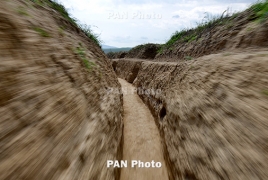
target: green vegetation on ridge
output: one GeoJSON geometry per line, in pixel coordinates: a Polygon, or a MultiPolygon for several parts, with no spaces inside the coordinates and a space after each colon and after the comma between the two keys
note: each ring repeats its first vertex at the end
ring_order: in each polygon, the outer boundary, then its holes
{"type": "Polygon", "coordinates": [[[48,0],[30,0],[33,2],[37,4],[37,5],[44,6],[48,6],[60,13],[60,14],[72,24],[82,30],[88,38],[89,38],[100,47],[101,47],[101,40],[100,40],[98,35],[93,32],[90,27],[91,26],[85,25],[87,24],[82,24],[78,23],[78,20],[70,16],[70,15],[67,10],[63,5],[56,1],[48,0]]]}
{"type": "MultiPolygon", "coordinates": [[[[233,15],[228,14],[226,9],[221,15],[212,16],[207,13],[206,14],[206,15],[201,23],[197,23],[197,27],[189,29],[182,29],[184,30],[174,32],[166,43],[162,45],[161,49],[158,50],[158,53],[163,53],[164,49],[168,49],[172,47],[176,41],[182,43],[180,42],[188,43],[199,39],[203,33],[211,28],[216,26],[219,25],[224,25],[228,28],[232,27],[235,22],[234,20],[238,15],[240,13],[231,14],[233,15]]],[[[254,17],[250,20],[256,21],[260,21],[261,22],[267,19],[268,17],[268,0],[263,0],[265,1],[259,1],[247,9],[248,10],[254,13],[254,17]]]]}
{"type": "Polygon", "coordinates": [[[257,19],[262,21],[268,18],[268,0],[264,0],[266,1],[262,1],[255,4],[250,7],[254,12],[257,19]]]}

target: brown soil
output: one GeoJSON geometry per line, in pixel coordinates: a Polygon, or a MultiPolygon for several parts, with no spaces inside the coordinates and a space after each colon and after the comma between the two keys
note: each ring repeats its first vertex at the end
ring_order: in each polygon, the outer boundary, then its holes
{"type": "Polygon", "coordinates": [[[118,59],[125,58],[125,57],[127,53],[128,52],[110,52],[106,54],[109,59],[118,59]]]}
{"type": "Polygon", "coordinates": [[[171,61],[176,62],[186,60],[189,58],[195,58],[211,54],[229,51],[232,51],[236,49],[244,50],[246,48],[253,47],[259,49],[256,47],[267,47],[268,45],[267,36],[268,38],[268,19],[263,22],[249,20],[252,15],[252,11],[245,11],[233,19],[229,20],[223,25],[216,25],[209,28],[201,34],[199,36],[196,40],[189,42],[185,42],[179,41],[175,42],[172,46],[166,49],[161,53],[157,54],[155,61],[171,61]]]}
{"type": "MultiPolygon", "coordinates": [[[[32,1],[8,0],[1,1],[0,12],[0,173],[0,179],[7,180],[27,179],[32,180],[68,180],[103,179],[107,180],[122,179],[150,179],[203,180],[226,179],[237,180],[268,179],[268,79],[267,20],[260,24],[253,23],[242,14],[233,27],[213,27],[204,33],[199,40],[185,44],[175,43],[173,49],[168,49],[158,56],[157,61],[162,58],[166,61],[182,61],[186,55],[200,58],[179,63],[155,62],[138,59],[120,59],[111,63],[98,46],[79,29],[53,9],[40,6],[32,1]],[[125,168],[121,169],[115,168],[107,168],[107,160],[122,160],[158,161],[162,162],[162,168],[125,168]],[[141,94],[139,99],[137,94],[119,94],[108,93],[106,88],[121,89],[120,82],[130,93],[134,86],[146,90],[161,90],[160,94],[141,94]],[[133,86],[121,79],[117,79],[116,74],[134,85],[133,86]]],[[[129,57],[154,58],[156,50],[154,46],[152,51],[144,49],[136,51],[129,57]]]]}
{"type": "MultiPolygon", "coordinates": [[[[237,14],[230,17],[223,18],[222,20],[207,27],[200,32],[197,32],[197,30],[188,30],[186,34],[182,35],[179,39],[172,44],[168,46],[167,45],[151,44],[139,45],[131,49],[124,57],[128,59],[130,58],[141,59],[146,59],[155,61],[160,62],[179,62],[211,54],[237,50],[237,49],[244,50],[247,48],[252,48],[252,47],[256,49],[266,47],[268,46],[268,19],[267,17],[261,21],[256,19],[256,15],[252,9],[248,9],[243,12],[237,14]]],[[[118,54],[117,56],[110,57],[110,59],[115,59],[119,58],[118,54]]]]}
{"type": "Polygon", "coordinates": [[[201,57],[194,60],[182,63],[175,63],[140,61],[128,59],[117,61],[116,70],[118,76],[123,77],[133,70],[137,62],[140,67],[136,77],[133,83],[135,87],[146,90],[153,89],[161,89],[161,94],[156,95],[150,94],[141,94],[140,96],[144,102],[150,109],[156,120],[164,145],[164,158],[173,175],[170,179],[191,179],[196,180],[219,179],[241,179],[245,180],[260,179],[268,179],[268,148],[268,123],[267,119],[268,115],[268,49],[248,49],[248,51],[225,52],[201,57]],[[127,68],[125,64],[132,64],[127,68]]]}
{"type": "Polygon", "coordinates": [[[78,180],[95,179],[106,179],[110,180],[119,179],[119,169],[107,169],[106,164],[107,160],[121,159],[121,140],[123,127],[122,116],[122,96],[117,94],[110,94],[105,93],[105,87],[120,88],[120,85],[110,63],[100,49],[77,28],[55,11],[48,7],[42,7],[30,1],[11,0],[13,1],[1,1],[0,12],[0,145],[0,180],[64,180],[73,179],[78,180]],[[83,47],[83,54],[88,61],[96,64],[88,69],[76,51],[78,47],[83,47]]]}
{"type": "Polygon", "coordinates": [[[127,53],[125,57],[127,58],[131,58],[148,59],[154,59],[157,54],[157,52],[160,48],[160,46],[161,45],[157,44],[147,43],[149,44],[145,44],[137,46],[133,48],[127,53]]]}
{"type": "Polygon", "coordinates": [[[127,168],[121,168],[121,180],[153,180],[157,179],[166,180],[168,179],[168,175],[167,170],[163,156],[163,152],[161,142],[161,138],[153,117],[150,111],[142,101],[135,91],[135,87],[130,84],[123,79],[119,79],[124,92],[123,96],[124,110],[124,131],[123,160],[127,160],[129,164],[132,160],[139,160],[143,162],[150,162],[153,160],[156,162],[162,162],[162,168],[137,168],[139,167],[131,168],[130,165],[127,168]]]}

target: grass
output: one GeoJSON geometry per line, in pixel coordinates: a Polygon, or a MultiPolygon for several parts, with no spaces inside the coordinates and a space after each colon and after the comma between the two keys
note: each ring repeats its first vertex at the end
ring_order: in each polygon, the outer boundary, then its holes
{"type": "Polygon", "coordinates": [[[96,65],[94,62],[90,62],[86,57],[85,51],[84,48],[83,48],[81,43],[79,43],[80,46],[76,48],[75,53],[78,54],[78,55],[81,59],[83,62],[83,63],[88,70],[91,70],[93,66],[97,66],[96,65]]]}
{"type": "Polygon", "coordinates": [[[163,49],[162,46],[164,45],[161,45],[161,46],[157,51],[158,54],[162,54],[163,53],[163,49]]]}
{"type": "MultiPolygon", "coordinates": [[[[203,18],[202,22],[197,23],[197,27],[189,29],[184,29],[180,31],[177,31],[172,34],[170,38],[161,48],[158,52],[158,53],[162,53],[165,49],[170,49],[176,42],[183,43],[188,43],[196,40],[198,41],[202,34],[214,27],[219,25],[223,25],[227,27],[229,29],[234,26],[235,22],[235,20],[239,15],[241,13],[234,13],[232,14],[228,13],[228,9],[227,9],[220,15],[212,15],[208,13],[205,13],[205,17],[203,18]]],[[[265,21],[268,17],[268,0],[262,0],[264,1],[259,1],[247,9],[249,10],[253,10],[255,17],[254,19],[259,21],[261,22],[265,21]]]]}
{"type": "Polygon", "coordinates": [[[36,4],[42,6],[46,6],[50,7],[56,11],[61,14],[61,16],[65,18],[67,20],[72,24],[77,27],[81,29],[89,39],[91,39],[94,43],[100,47],[101,47],[101,42],[102,42],[99,37],[99,35],[97,35],[91,30],[90,26],[79,23],[78,20],[72,17],[71,16],[68,11],[63,5],[56,1],[50,0],[30,0],[36,4]]]}
{"type": "Polygon", "coordinates": [[[194,59],[190,56],[185,56],[184,59],[187,60],[191,60],[194,59]]]}
{"type": "Polygon", "coordinates": [[[230,56],[232,54],[230,53],[224,53],[223,56],[230,56]]]}
{"type": "Polygon", "coordinates": [[[22,7],[19,7],[17,11],[20,15],[26,16],[30,16],[29,15],[26,10],[22,7]]]}
{"type": "Polygon", "coordinates": [[[49,33],[44,30],[43,29],[38,27],[37,27],[32,28],[38,33],[40,34],[38,35],[41,35],[43,37],[50,37],[49,33]]]}
{"type": "Polygon", "coordinates": [[[263,90],[262,93],[263,94],[267,96],[268,96],[268,90],[263,90]]]}
{"type": "Polygon", "coordinates": [[[59,29],[58,27],[59,35],[63,37],[65,34],[64,35],[64,30],[61,26],[59,29]]]}
{"type": "Polygon", "coordinates": [[[91,29],[89,25],[84,24],[80,24],[79,27],[86,35],[86,36],[92,40],[93,40],[93,42],[99,46],[100,48],[101,46],[102,41],[100,40],[99,35],[95,34],[91,29]]]}
{"type": "Polygon", "coordinates": [[[229,21],[227,21],[230,16],[227,12],[227,10],[220,15],[217,15],[213,16],[208,13],[206,13],[206,15],[200,23],[197,23],[197,27],[189,29],[184,29],[180,31],[177,31],[173,33],[168,41],[163,45],[159,51],[159,52],[163,52],[164,49],[168,49],[172,46],[173,46],[175,42],[188,43],[198,40],[201,36],[201,34],[213,27],[217,25],[223,25],[227,23],[229,21]]]}
{"type": "Polygon", "coordinates": [[[252,9],[255,15],[256,20],[260,21],[261,22],[262,22],[268,18],[268,0],[263,0],[265,1],[260,1],[254,4],[249,8],[252,9]]]}

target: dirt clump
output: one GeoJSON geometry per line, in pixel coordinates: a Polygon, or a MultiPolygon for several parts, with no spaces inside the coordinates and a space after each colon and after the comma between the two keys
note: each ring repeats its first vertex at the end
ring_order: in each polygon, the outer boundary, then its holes
{"type": "Polygon", "coordinates": [[[121,159],[122,150],[121,143],[123,125],[122,120],[122,96],[118,94],[108,94],[105,88],[120,88],[120,85],[109,61],[98,46],[80,30],[58,12],[47,6],[42,6],[31,1],[16,1],[2,1],[0,9],[0,80],[0,160],[0,179],[16,180],[21,179],[35,179],[42,180],[55,179],[60,180],[75,179],[79,180],[92,179],[118,179],[120,172],[115,168],[107,168],[107,160],[121,159]]]}

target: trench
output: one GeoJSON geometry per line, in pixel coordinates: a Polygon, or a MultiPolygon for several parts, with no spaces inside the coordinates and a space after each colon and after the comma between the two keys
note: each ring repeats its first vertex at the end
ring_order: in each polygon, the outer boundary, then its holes
{"type": "Polygon", "coordinates": [[[119,78],[119,81],[122,87],[123,92],[124,124],[123,135],[124,133],[123,142],[123,155],[122,159],[127,161],[129,165],[125,168],[121,168],[121,173],[120,180],[150,180],[159,179],[164,180],[168,179],[168,173],[164,158],[163,151],[160,134],[153,117],[150,111],[147,107],[143,102],[135,91],[135,87],[131,84],[124,80],[119,78]],[[131,166],[131,162],[135,160],[141,162],[137,165],[131,166]],[[161,162],[161,167],[156,167],[156,162],[161,162]],[[151,162],[146,164],[150,164],[150,167],[145,167],[145,162],[151,162]]]}

